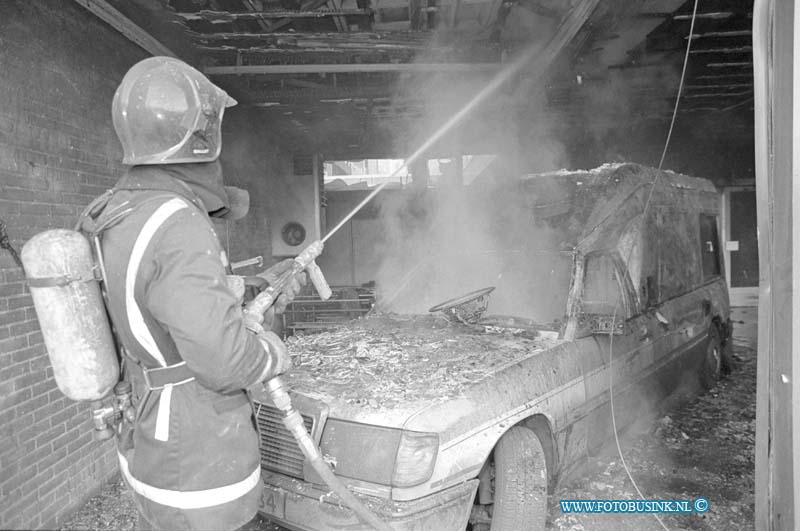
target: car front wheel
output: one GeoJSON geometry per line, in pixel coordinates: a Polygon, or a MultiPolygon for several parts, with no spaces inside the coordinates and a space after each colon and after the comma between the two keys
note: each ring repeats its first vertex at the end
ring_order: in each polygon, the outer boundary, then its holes
{"type": "Polygon", "coordinates": [[[545,453],[538,438],[534,432],[526,428],[518,426],[512,428],[501,437],[494,450],[489,466],[490,473],[481,480],[487,482],[492,498],[492,503],[480,506],[476,505],[474,509],[471,530],[508,531],[544,531],[546,522],[548,477],[545,453]]]}

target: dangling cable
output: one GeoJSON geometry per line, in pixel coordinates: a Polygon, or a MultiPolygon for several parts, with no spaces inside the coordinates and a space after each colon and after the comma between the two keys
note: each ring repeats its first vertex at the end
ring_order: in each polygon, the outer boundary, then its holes
{"type": "MultiPolygon", "coordinates": [[[[658,182],[674,127],[686,73],[699,0],[695,0],[694,4],[681,77],[668,133],[658,168],[659,172],[655,176],[648,196],[642,211],[642,223],[639,228],[639,232],[643,229],[646,218],[646,214],[650,204],[654,190],[658,182]]],[[[613,337],[616,326],[616,320],[617,308],[615,307],[612,317],[612,326],[609,336],[609,383],[611,418],[614,437],[621,463],[629,479],[640,499],[645,499],[632,475],[623,455],[616,424],[614,403],[613,384],[613,337]]],[[[663,529],[669,531],[669,529],[657,513],[652,513],[663,529]]],[[[625,263],[629,263],[635,244],[628,251],[625,263]]]]}
{"type": "Polygon", "coordinates": [[[697,11],[699,0],[695,0],[687,43],[681,76],[670,125],[664,147],[658,167],[661,171],[671,138],[676,118],[683,87],[688,63],[697,11]]]}
{"type": "MultiPolygon", "coordinates": [[[[640,500],[645,498],[634,479],[624,457],[619,439],[615,417],[613,386],[613,335],[614,326],[608,336],[610,337],[609,347],[609,383],[611,415],[612,425],[616,445],[621,463],[630,481],[637,493],[640,500]]],[[[652,513],[661,526],[665,531],[669,531],[669,529],[657,513],[652,513]]],[[[612,326],[614,324],[616,316],[616,307],[612,319],[612,326]]]]}

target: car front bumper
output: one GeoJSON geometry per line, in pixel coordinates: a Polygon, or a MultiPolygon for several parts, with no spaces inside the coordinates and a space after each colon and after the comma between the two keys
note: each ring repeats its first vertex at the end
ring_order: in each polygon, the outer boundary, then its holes
{"type": "MultiPolygon", "coordinates": [[[[301,531],[343,531],[371,530],[369,526],[360,521],[353,511],[340,503],[335,495],[329,495],[329,489],[283,476],[263,471],[264,488],[259,513],[289,529],[301,531]]],[[[462,531],[466,527],[478,483],[475,479],[413,501],[400,502],[359,495],[359,499],[396,531],[462,531]]]]}

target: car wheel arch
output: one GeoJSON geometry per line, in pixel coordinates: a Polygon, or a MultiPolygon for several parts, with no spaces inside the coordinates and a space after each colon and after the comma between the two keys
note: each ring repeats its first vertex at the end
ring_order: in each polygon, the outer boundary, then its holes
{"type": "Polygon", "coordinates": [[[544,450],[548,476],[548,491],[552,493],[557,479],[556,473],[558,462],[557,448],[554,434],[550,420],[543,414],[536,414],[524,420],[517,424],[533,431],[538,438],[544,450]]]}
{"type": "Polygon", "coordinates": [[[552,422],[544,413],[537,413],[509,426],[495,441],[489,453],[483,463],[489,462],[491,455],[500,439],[513,427],[520,426],[530,430],[537,436],[544,450],[548,476],[548,490],[551,492],[557,479],[558,455],[554,432],[552,428],[552,422]]]}
{"type": "MultiPolygon", "coordinates": [[[[497,452],[504,440],[508,439],[505,449],[507,453],[509,447],[518,446],[524,440],[519,437],[524,431],[533,436],[531,442],[532,456],[537,451],[533,449],[534,440],[537,444],[540,454],[543,458],[547,476],[542,478],[547,482],[541,485],[545,496],[552,495],[556,477],[555,471],[558,462],[556,448],[556,443],[552,428],[552,421],[543,413],[538,413],[520,420],[513,424],[509,423],[496,440],[487,454],[478,478],[480,480],[469,524],[482,524],[477,527],[468,527],[468,529],[487,529],[485,517],[486,511],[481,504],[494,504],[498,503],[495,497],[495,479],[503,485],[499,470],[495,476],[495,460],[497,456],[497,452]],[[477,515],[476,521],[471,520],[477,515]]],[[[503,515],[503,522],[510,517],[518,518],[519,507],[512,502],[510,506],[503,505],[505,510],[494,505],[495,510],[500,510],[503,515]],[[511,507],[511,513],[506,512],[511,507]]],[[[494,526],[494,518],[498,516],[489,509],[489,516],[494,526]]],[[[532,476],[528,474],[522,484],[528,486],[532,476]]],[[[520,469],[513,466],[509,470],[506,466],[506,474],[520,469]]],[[[510,484],[515,485],[519,480],[514,472],[515,479],[510,480],[510,484]]],[[[527,455],[523,453],[505,454],[507,460],[509,455],[527,455]]],[[[518,500],[519,496],[514,495],[510,500],[518,500]]],[[[547,512],[545,499],[543,515],[547,512]]],[[[497,488],[504,492],[504,487],[498,486],[497,488]]],[[[529,517],[529,509],[523,511],[529,517]]],[[[508,528],[501,524],[502,529],[508,528]]]]}

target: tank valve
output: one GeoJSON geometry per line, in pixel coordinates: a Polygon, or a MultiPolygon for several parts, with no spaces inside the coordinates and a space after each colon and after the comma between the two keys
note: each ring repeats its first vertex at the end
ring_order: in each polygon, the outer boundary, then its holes
{"type": "Polygon", "coordinates": [[[135,417],[135,411],[132,404],[132,387],[129,381],[121,381],[116,384],[113,391],[114,395],[113,402],[109,406],[104,406],[101,400],[92,402],[92,416],[95,433],[95,438],[99,440],[106,440],[112,438],[117,431],[118,425],[122,422],[134,423],[135,417]]]}

